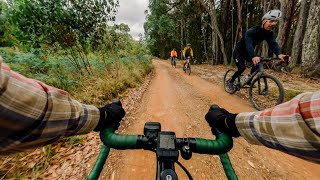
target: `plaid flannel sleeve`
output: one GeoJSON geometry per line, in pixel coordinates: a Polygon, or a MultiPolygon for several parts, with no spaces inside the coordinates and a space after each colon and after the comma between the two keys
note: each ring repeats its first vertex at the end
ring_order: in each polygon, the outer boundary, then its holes
{"type": "Polygon", "coordinates": [[[57,140],[61,137],[87,133],[93,130],[98,123],[100,115],[99,110],[94,106],[86,105],[72,99],[68,93],[64,91],[47,85],[39,81],[27,78],[13,71],[5,64],[0,55],[0,154],[8,154],[21,151],[51,143],[57,140]]]}
{"type": "Polygon", "coordinates": [[[242,137],[244,137],[249,143],[256,144],[262,144],[268,147],[282,151],[299,157],[320,163],[320,91],[310,93],[304,93],[297,96],[290,101],[276,106],[273,108],[258,112],[244,113],[238,114],[236,118],[236,125],[242,137]]]}

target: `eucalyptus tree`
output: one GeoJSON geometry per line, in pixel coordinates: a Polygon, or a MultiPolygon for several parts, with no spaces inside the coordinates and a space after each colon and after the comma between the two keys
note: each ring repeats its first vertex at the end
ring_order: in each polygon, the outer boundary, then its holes
{"type": "Polygon", "coordinates": [[[308,17],[311,1],[312,0],[303,0],[305,1],[301,1],[301,6],[295,33],[293,42],[291,56],[292,56],[292,60],[289,67],[290,72],[294,68],[296,64],[301,64],[301,57],[303,45],[303,43],[300,43],[303,41],[305,34],[308,17]]]}
{"type": "Polygon", "coordinates": [[[144,25],[146,39],[147,39],[148,46],[152,54],[156,56],[164,58],[164,57],[168,56],[168,52],[173,47],[170,47],[170,41],[175,39],[175,31],[174,20],[169,17],[168,12],[170,10],[168,5],[169,1],[163,0],[150,0],[149,3],[149,13],[147,16],[147,20],[144,25]]]}
{"type": "Polygon", "coordinates": [[[306,31],[307,36],[304,36],[302,50],[302,73],[307,76],[309,77],[313,77],[320,78],[320,70],[319,72],[320,66],[320,18],[319,20],[320,14],[320,0],[312,0],[310,6],[307,20],[306,31]]]}
{"type": "Polygon", "coordinates": [[[108,21],[113,21],[114,19],[119,5],[118,0],[16,0],[12,0],[12,21],[18,26],[22,33],[19,37],[23,42],[33,44],[33,47],[39,47],[40,44],[54,45],[58,45],[70,55],[72,64],[76,66],[81,73],[82,69],[78,58],[80,60],[86,71],[90,74],[92,73],[87,56],[88,51],[92,45],[97,44],[102,37],[103,33],[97,34],[98,29],[107,24],[108,21]]]}
{"type": "MultiPolygon", "coordinates": [[[[214,0],[199,0],[201,3],[206,9],[209,14],[211,19],[211,23],[212,33],[216,33],[219,38],[220,45],[220,49],[223,56],[223,61],[226,66],[228,63],[227,57],[226,54],[224,45],[224,41],[223,39],[220,31],[218,25],[216,13],[216,9],[215,5],[216,5],[214,0]]],[[[213,42],[212,44],[214,44],[213,42]]]]}

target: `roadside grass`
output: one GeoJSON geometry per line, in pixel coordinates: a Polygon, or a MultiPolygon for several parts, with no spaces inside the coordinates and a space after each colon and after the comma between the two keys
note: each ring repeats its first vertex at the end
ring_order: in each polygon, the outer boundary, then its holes
{"type": "MultiPolygon", "coordinates": [[[[125,57],[113,56],[103,60],[93,54],[90,55],[91,63],[93,71],[93,75],[81,74],[69,63],[65,57],[56,56],[48,57],[45,62],[40,56],[30,53],[21,53],[8,48],[0,48],[0,53],[3,58],[5,63],[9,64],[12,69],[28,77],[42,81],[52,86],[68,91],[72,97],[80,102],[97,106],[102,106],[109,102],[116,97],[121,97],[124,92],[129,88],[139,85],[143,80],[145,76],[151,72],[153,68],[151,62],[152,57],[146,54],[141,54],[125,57]]],[[[86,141],[86,135],[74,136],[62,139],[55,143],[31,151],[8,156],[0,156],[0,179],[37,179],[47,170],[51,160],[58,156],[62,147],[74,148],[80,145],[86,141]]]]}
{"type": "Polygon", "coordinates": [[[285,102],[290,100],[296,96],[304,92],[302,91],[290,89],[285,89],[285,99],[284,100],[285,102]]]}

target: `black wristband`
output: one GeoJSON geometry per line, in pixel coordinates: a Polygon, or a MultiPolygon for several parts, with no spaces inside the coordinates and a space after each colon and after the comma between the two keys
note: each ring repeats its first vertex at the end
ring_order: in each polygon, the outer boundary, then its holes
{"type": "Polygon", "coordinates": [[[103,110],[102,110],[99,108],[98,108],[100,113],[100,117],[99,121],[97,125],[93,131],[97,132],[102,130],[103,129],[101,128],[106,126],[106,119],[107,113],[103,110]]]}
{"type": "Polygon", "coordinates": [[[225,119],[225,123],[226,125],[229,130],[230,134],[234,137],[239,137],[240,135],[240,134],[236,126],[235,121],[237,114],[229,114],[225,119]]]}

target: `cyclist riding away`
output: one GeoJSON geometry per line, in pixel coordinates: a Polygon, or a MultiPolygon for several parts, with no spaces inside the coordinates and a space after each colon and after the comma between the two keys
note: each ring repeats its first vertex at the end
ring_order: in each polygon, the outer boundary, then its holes
{"type": "Polygon", "coordinates": [[[191,58],[192,60],[193,56],[193,51],[191,47],[191,45],[189,42],[185,48],[184,47],[183,54],[183,59],[184,61],[183,70],[185,70],[184,67],[185,69],[185,65],[187,61],[187,60],[191,58]]]}
{"type": "Polygon", "coordinates": [[[174,47],[172,51],[171,52],[171,56],[170,54],[171,58],[171,64],[173,64],[175,60],[176,57],[177,59],[177,53],[175,48],[174,47]]]}
{"type": "MultiPolygon", "coordinates": [[[[269,47],[277,57],[280,61],[284,61],[284,57],[288,55],[281,54],[279,46],[275,39],[274,34],[271,30],[277,25],[280,18],[282,14],[280,10],[271,10],[265,14],[262,18],[262,24],[251,28],[245,32],[244,36],[237,44],[235,48],[233,53],[233,57],[238,69],[232,77],[230,81],[227,82],[227,86],[230,90],[234,90],[235,87],[234,84],[235,79],[241,75],[246,69],[245,60],[253,62],[253,66],[251,70],[251,75],[258,67],[257,65],[260,61],[260,57],[256,54],[254,50],[256,46],[266,39],[269,47]]],[[[248,81],[248,85],[252,84],[248,81]]]]}

